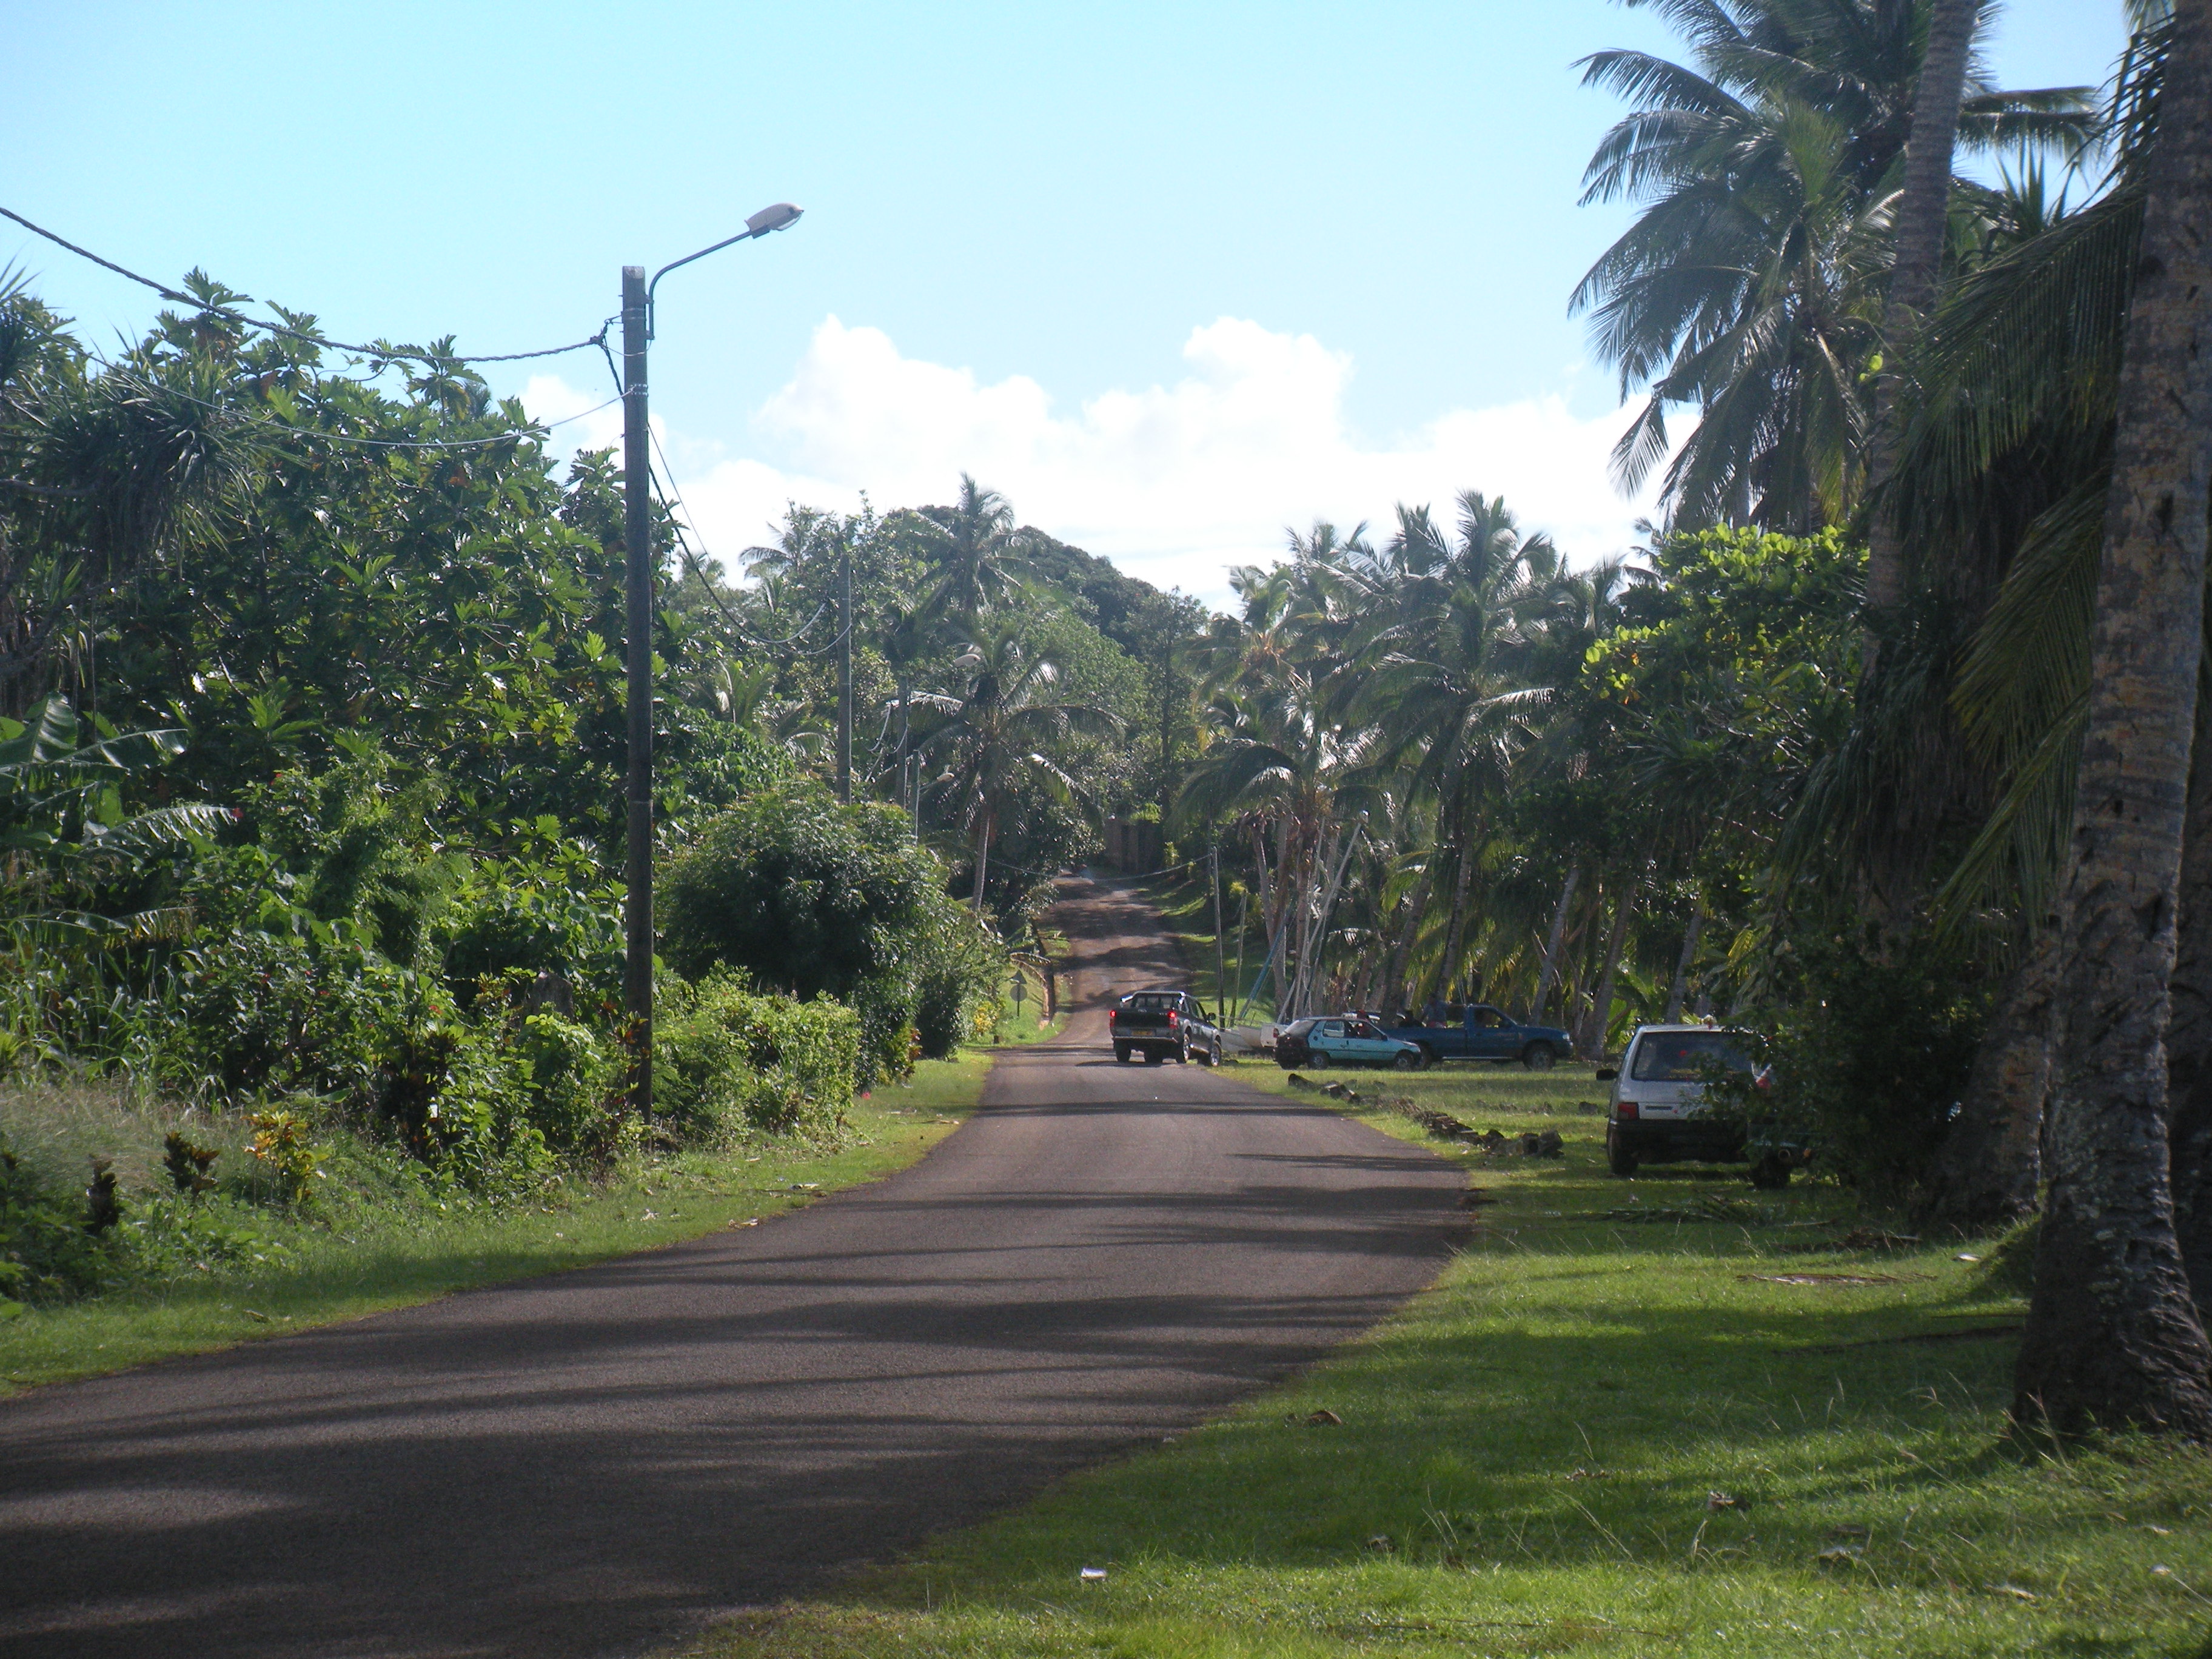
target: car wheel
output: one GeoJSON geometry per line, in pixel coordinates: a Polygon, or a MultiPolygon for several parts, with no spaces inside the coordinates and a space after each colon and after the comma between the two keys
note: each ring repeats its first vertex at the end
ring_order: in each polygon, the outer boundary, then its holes
{"type": "Polygon", "coordinates": [[[1529,1044],[1521,1057],[1525,1067],[1532,1071],[1547,1071],[1552,1068],[1556,1060],[1554,1050],[1550,1043],[1540,1042],[1529,1044]]]}
{"type": "Polygon", "coordinates": [[[1127,1044],[1116,1044],[1114,1050],[1116,1062],[1127,1064],[1131,1057],[1131,1049],[1127,1044]]]}
{"type": "Polygon", "coordinates": [[[1330,1063],[1330,1056],[1324,1051],[1314,1051],[1309,1056],[1306,1062],[1310,1068],[1316,1070],[1326,1070],[1330,1063]]]}
{"type": "Polygon", "coordinates": [[[1792,1173],[1790,1163],[1782,1153],[1769,1152],[1758,1158],[1751,1166],[1750,1179],[1754,1188],[1767,1190],[1779,1189],[1788,1187],[1792,1173]]]}
{"type": "Polygon", "coordinates": [[[1207,1054],[1206,1064],[1211,1067],[1218,1068],[1223,1064],[1224,1048],[1218,1037],[1212,1044],[1207,1054]]]}
{"type": "Polygon", "coordinates": [[[1190,1051],[1188,1042],[1186,1042],[1178,1046],[1175,1054],[1176,1061],[1180,1065],[1187,1065],[1190,1059],[1190,1051]]]}
{"type": "Polygon", "coordinates": [[[1393,1070],[1408,1072],[1419,1069],[1421,1062],[1419,1058],[1415,1053],[1401,1052],[1395,1055],[1392,1062],[1393,1070]]]}
{"type": "Polygon", "coordinates": [[[1608,1168],[1613,1176],[1626,1178],[1635,1175],[1638,1167],[1638,1161],[1634,1152],[1613,1132],[1609,1130],[1607,1143],[1608,1168]]]}

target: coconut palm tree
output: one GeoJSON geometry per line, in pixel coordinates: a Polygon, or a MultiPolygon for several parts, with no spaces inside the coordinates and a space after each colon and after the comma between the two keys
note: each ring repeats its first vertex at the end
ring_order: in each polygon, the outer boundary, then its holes
{"type": "Polygon", "coordinates": [[[975,860],[972,905],[981,915],[992,846],[1002,825],[1018,811],[1023,787],[1039,787],[1055,799],[1068,799],[1078,787],[1054,752],[1071,734],[1110,735],[1119,726],[1111,715],[1090,705],[1048,699],[1059,679],[1057,665],[1028,647],[1022,617],[996,615],[985,607],[964,629],[965,647],[953,664],[964,685],[960,694],[914,693],[910,700],[924,729],[920,751],[944,766],[933,787],[969,836],[975,860]]]}
{"type": "Polygon", "coordinates": [[[1030,567],[1032,537],[1018,524],[1012,504],[963,471],[957,501],[950,507],[925,508],[905,516],[903,527],[934,577],[922,607],[933,615],[950,616],[971,624],[985,606],[1004,601],[1018,586],[1030,567]]]}
{"type": "Polygon", "coordinates": [[[2129,1423],[2212,1441],[2212,1350],[2191,1297],[2172,1222],[2168,1182],[2166,1037],[2189,771],[2201,660],[2208,506],[2212,507],[2212,356],[2200,349],[2212,320],[2212,258],[2197,224],[2212,177],[2212,0],[2178,0],[2146,183],[2143,225],[2129,311],[2096,600],[2085,738],[2077,775],[2073,850],[2061,907],[2060,1020],[2049,1127],[2050,1194],[2038,1245],[2034,1293],[2016,1370],[2016,1413],[2066,1430],[2129,1423]]]}
{"type": "MultiPolygon", "coordinates": [[[[1645,204],[1635,224],[1590,268],[1570,304],[1592,313],[1598,349],[1619,370],[1624,398],[1644,387],[1648,401],[1615,451],[1623,481],[1638,483],[1669,452],[1668,409],[1692,404],[1698,421],[1667,470],[1664,489],[1678,524],[1690,528],[1733,517],[1796,531],[1840,520],[1855,508],[1863,486],[1869,408],[1864,371],[1880,346],[1891,219],[1933,0],[1656,0],[1656,7],[1689,37],[1694,69],[1638,52],[1608,51],[1583,60],[1585,84],[1616,90],[1640,105],[1606,136],[1585,171],[1584,202],[1634,199],[1645,204]]],[[[2081,141],[2093,131],[2083,89],[2002,93],[1970,67],[1964,76],[1956,135],[1962,149],[2081,141]]]]}

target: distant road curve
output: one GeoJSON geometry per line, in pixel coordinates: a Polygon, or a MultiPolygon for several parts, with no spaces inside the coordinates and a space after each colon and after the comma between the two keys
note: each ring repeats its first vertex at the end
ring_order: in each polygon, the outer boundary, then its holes
{"type": "Polygon", "coordinates": [[[331,1659],[630,1656],[683,1636],[727,1611],[805,1592],[841,1565],[883,1557],[1027,1499],[1055,1476],[1207,1417],[1375,1322],[1437,1273],[1458,1224],[1459,1173],[1439,1159],[1320,1109],[1287,1103],[1195,1066],[1116,1066],[1106,1048],[1103,1006],[1115,990],[1176,976],[1157,921],[1140,902],[1105,884],[1068,882],[1058,918],[1079,957],[1076,1013],[1060,1041],[1001,1058],[978,1114],[916,1167],[757,1227],[577,1271],[0,1402],[0,1655],[331,1659]]]}

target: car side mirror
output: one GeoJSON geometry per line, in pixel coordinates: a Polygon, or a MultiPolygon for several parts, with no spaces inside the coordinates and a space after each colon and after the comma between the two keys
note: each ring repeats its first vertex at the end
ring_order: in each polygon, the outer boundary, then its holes
{"type": "Polygon", "coordinates": [[[1615,1081],[1620,1076],[1619,1069],[1611,1067],[1599,1067],[1595,1073],[1595,1081],[1615,1081]]]}

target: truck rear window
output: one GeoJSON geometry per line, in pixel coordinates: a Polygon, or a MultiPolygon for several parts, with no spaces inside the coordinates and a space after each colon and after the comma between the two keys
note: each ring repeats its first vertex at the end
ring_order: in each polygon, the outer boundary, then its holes
{"type": "Polygon", "coordinates": [[[1158,1013],[1179,1006],[1179,998],[1170,995],[1154,994],[1137,994],[1127,998],[1121,1006],[1126,1009],[1136,1012],[1158,1013]]]}
{"type": "Polygon", "coordinates": [[[1715,1031],[1648,1033],[1638,1040],[1629,1074],[1635,1081],[1701,1081],[1716,1065],[1744,1074],[1755,1069],[1737,1047],[1737,1039],[1729,1033],[1715,1031]]]}

